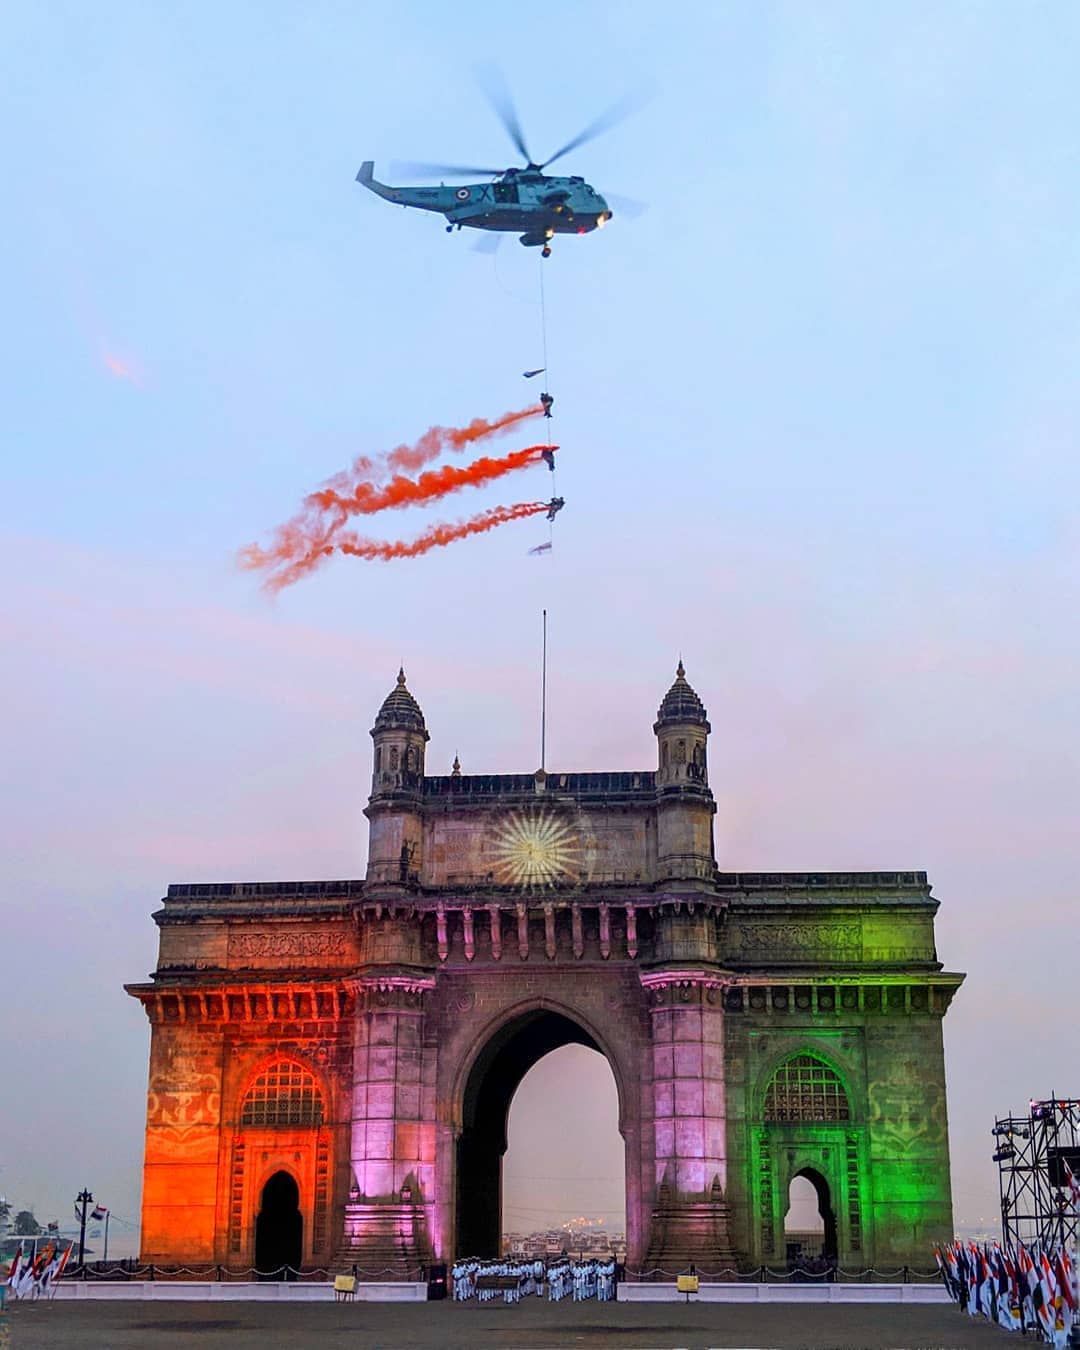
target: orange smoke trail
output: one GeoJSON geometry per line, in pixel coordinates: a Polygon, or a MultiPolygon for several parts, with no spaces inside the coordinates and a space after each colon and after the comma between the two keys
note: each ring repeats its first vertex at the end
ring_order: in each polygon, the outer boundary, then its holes
{"type": "Polygon", "coordinates": [[[385,476],[402,470],[415,471],[436,458],[445,450],[459,451],[478,441],[502,434],[523,421],[542,415],[543,407],[537,404],[515,412],[510,412],[494,419],[477,418],[462,428],[433,426],[414,445],[401,445],[386,454],[375,458],[360,455],[350,468],[328,480],[326,488],[348,496],[362,483],[381,481],[385,476]]]}
{"type": "Polygon", "coordinates": [[[366,540],[354,534],[343,536],[332,546],[339,552],[369,560],[385,561],[419,556],[437,547],[441,547],[473,535],[485,532],[502,524],[542,513],[548,510],[548,502],[532,502],[492,508],[458,524],[439,523],[433,526],[411,541],[382,541],[366,540]]]}
{"type": "Polygon", "coordinates": [[[537,445],[508,453],[501,457],[483,457],[467,466],[448,465],[422,474],[416,481],[399,475],[382,487],[362,482],[347,497],[328,487],[310,495],[305,502],[306,511],[278,528],[267,548],[252,543],[240,551],[239,565],[246,570],[282,569],[268,584],[276,592],[317,568],[333,551],[334,539],[350,515],[369,514],[415,504],[428,503],[466,487],[482,485],[540,460],[541,454],[558,446],[537,445]]]}
{"type": "MultiPolygon", "coordinates": [[[[486,532],[502,524],[542,513],[550,509],[547,502],[533,502],[489,509],[465,521],[454,524],[444,523],[433,525],[412,541],[379,541],[366,539],[352,532],[338,538],[327,537],[310,547],[310,552],[290,560],[277,572],[267,577],[263,584],[263,588],[274,595],[317,566],[336,551],[369,560],[387,561],[417,556],[475,534],[486,532]]],[[[272,566],[276,559],[266,554],[255,544],[241,552],[240,565],[252,570],[272,566]]]]}
{"type": "Polygon", "coordinates": [[[311,517],[299,517],[277,528],[272,544],[267,548],[253,543],[242,548],[237,556],[239,565],[243,570],[268,571],[276,566],[282,569],[264,582],[265,588],[276,593],[315,569],[333,553],[333,537],[348,518],[339,511],[331,520],[321,520],[311,517]]]}
{"type": "Polygon", "coordinates": [[[464,467],[449,465],[422,473],[417,480],[397,475],[387,485],[380,487],[368,482],[358,484],[350,494],[342,494],[330,487],[315,492],[304,501],[307,508],[324,512],[334,510],[350,515],[375,513],[390,508],[399,508],[418,503],[431,501],[454,492],[465,486],[478,486],[495,480],[517,469],[539,461],[543,451],[558,450],[558,446],[536,445],[512,452],[500,457],[483,457],[464,467]]]}

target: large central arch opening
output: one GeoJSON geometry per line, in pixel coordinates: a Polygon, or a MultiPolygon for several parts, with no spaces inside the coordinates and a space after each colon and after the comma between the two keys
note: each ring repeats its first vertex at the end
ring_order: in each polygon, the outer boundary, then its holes
{"type": "MultiPolygon", "coordinates": [[[[591,1035],[574,1020],[558,1012],[540,1009],[525,1013],[499,1030],[484,1048],[470,1071],[463,1097],[462,1133],[458,1141],[455,1250],[458,1256],[495,1257],[500,1253],[503,1226],[503,1178],[511,1101],[526,1075],[542,1058],[568,1045],[604,1053],[591,1035]]],[[[570,1072],[564,1082],[550,1081],[542,1125],[556,1146],[546,1156],[574,1149],[577,1101],[570,1072]]],[[[515,1224],[527,1218],[521,1205],[536,1206],[536,1230],[554,1228],[574,1211],[562,1217],[560,1207],[541,1204],[548,1186],[537,1174],[573,1175],[555,1163],[535,1164],[528,1188],[534,1199],[524,1196],[520,1183],[516,1188],[515,1224]],[[551,1215],[539,1212],[551,1207],[551,1215]]],[[[606,1162],[606,1175],[625,1176],[625,1145],[615,1136],[612,1158],[606,1162]]],[[[599,1059],[595,1067],[576,1065],[577,1071],[611,1073],[599,1059]]]]}

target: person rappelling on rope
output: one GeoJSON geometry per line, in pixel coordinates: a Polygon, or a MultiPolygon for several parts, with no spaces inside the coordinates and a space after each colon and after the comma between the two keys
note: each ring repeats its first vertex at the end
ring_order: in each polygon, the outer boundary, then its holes
{"type": "Polygon", "coordinates": [[[540,396],[540,401],[544,409],[543,416],[549,419],[552,417],[551,409],[555,399],[547,392],[543,392],[540,396]]]}
{"type": "Polygon", "coordinates": [[[555,450],[558,448],[552,445],[541,450],[541,457],[548,466],[550,471],[553,473],[555,469],[555,450]]]}
{"type": "Polygon", "coordinates": [[[548,505],[546,520],[550,521],[554,521],[556,514],[563,509],[565,503],[564,498],[556,496],[552,498],[548,505]]]}

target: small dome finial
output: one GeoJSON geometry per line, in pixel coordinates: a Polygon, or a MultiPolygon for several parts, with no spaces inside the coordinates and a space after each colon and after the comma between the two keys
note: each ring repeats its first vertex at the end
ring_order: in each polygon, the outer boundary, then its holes
{"type": "Polygon", "coordinates": [[[406,686],[404,668],[400,667],[397,677],[396,683],[384,700],[376,717],[372,733],[393,728],[407,728],[423,733],[426,741],[427,735],[422,711],[413,695],[406,686]]]}
{"type": "Polygon", "coordinates": [[[707,733],[711,729],[708,724],[706,712],[697,694],[686,679],[684,665],[680,654],[675,679],[661,703],[653,729],[658,732],[661,726],[675,724],[696,724],[704,727],[707,733]]]}
{"type": "Polygon", "coordinates": [[[456,753],[453,761],[451,777],[461,777],[461,767],[458,755],[456,753]]]}

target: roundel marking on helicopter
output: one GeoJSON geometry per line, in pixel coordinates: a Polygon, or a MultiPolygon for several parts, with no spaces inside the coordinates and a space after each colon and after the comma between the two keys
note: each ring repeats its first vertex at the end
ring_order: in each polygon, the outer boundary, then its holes
{"type": "Polygon", "coordinates": [[[470,188],[462,187],[457,190],[455,195],[459,201],[467,201],[471,195],[470,188]]]}

